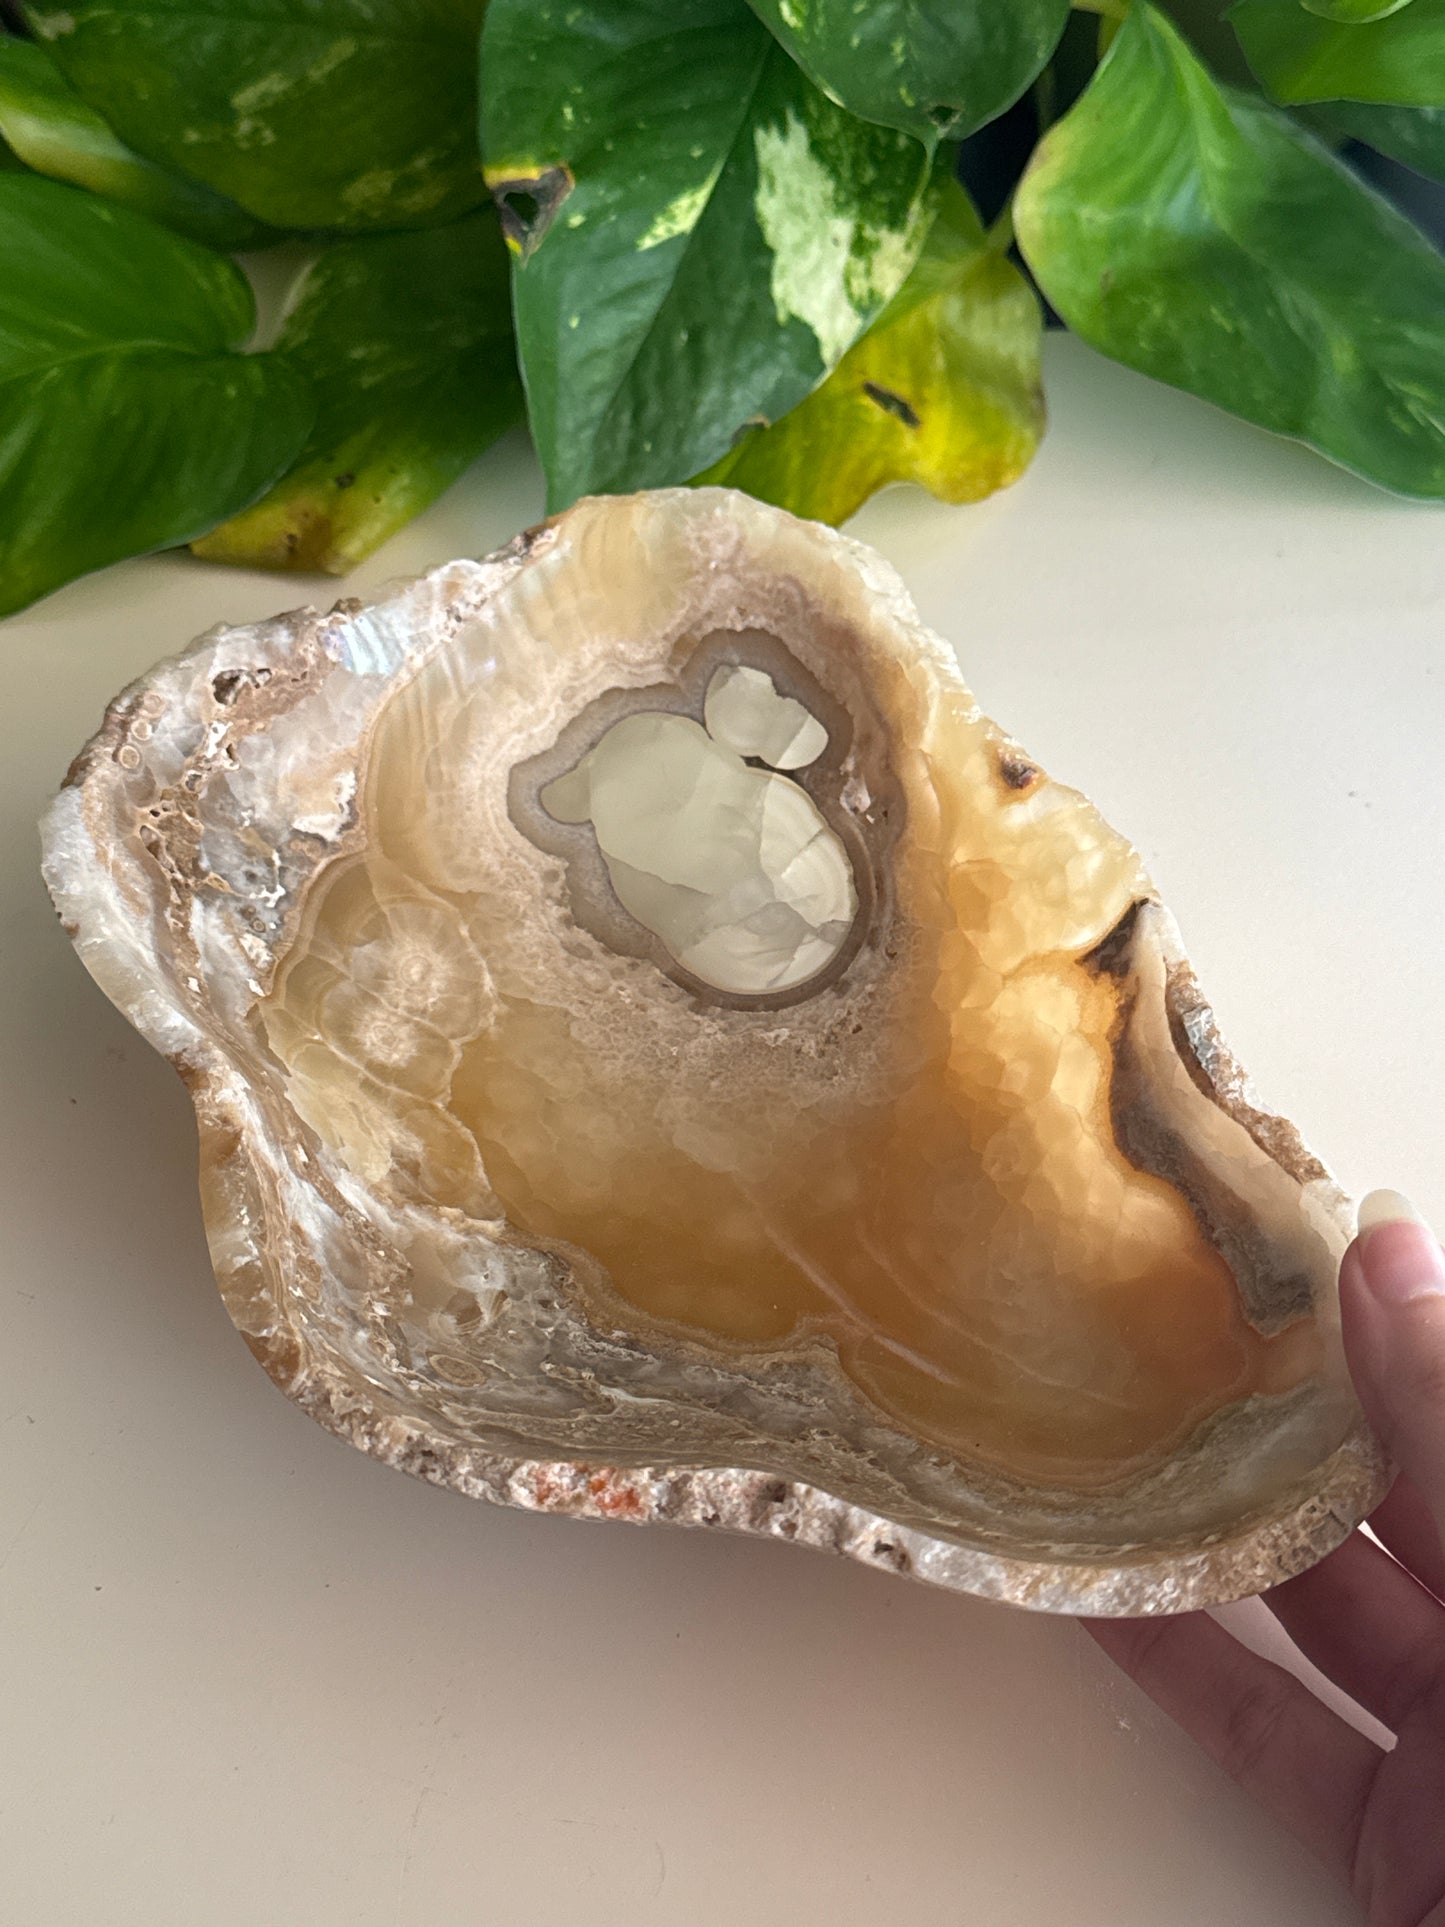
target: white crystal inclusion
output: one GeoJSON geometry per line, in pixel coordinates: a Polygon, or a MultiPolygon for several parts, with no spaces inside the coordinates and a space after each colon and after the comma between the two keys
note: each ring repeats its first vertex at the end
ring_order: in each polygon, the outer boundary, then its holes
{"type": "Polygon", "coordinates": [[[827,731],[803,704],[780,694],[765,671],[731,664],[716,671],[705,694],[705,727],[684,714],[638,712],[614,723],[573,769],[543,789],[540,802],[557,821],[592,825],[614,892],[626,911],[655,935],[684,970],[714,988],[732,994],[763,994],[797,987],[824,971],[845,945],[858,907],[853,872],[846,850],[805,789],[782,773],[814,762],[827,745],[827,731]]]}

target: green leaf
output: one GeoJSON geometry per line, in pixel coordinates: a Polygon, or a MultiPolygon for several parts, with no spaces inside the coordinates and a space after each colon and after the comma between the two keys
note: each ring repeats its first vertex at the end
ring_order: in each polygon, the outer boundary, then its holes
{"type": "Polygon", "coordinates": [[[245,248],[275,237],[267,228],[233,201],[141,157],[122,143],[103,119],[70,87],[45,49],[35,42],[0,36],[0,132],[16,155],[36,172],[89,189],[145,213],[193,239],[221,249],[245,248]]]}
{"type": "Polygon", "coordinates": [[[485,198],[475,145],[476,41],[484,0],[187,0],[82,0],[62,10],[31,2],[27,17],[76,89],[137,152],[201,180],[276,227],[357,230],[440,224],[485,198]]]}
{"type": "Polygon", "coordinates": [[[1319,110],[1320,117],[1333,130],[1364,143],[1432,179],[1445,181],[1445,107],[1431,108],[1391,107],[1338,102],[1319,110]]]}
{"type": "Polygon", "coordinates": [[[1356,25],[1318,18],[1298,0],[1241,0],[1228,13],[1254,73],[1275,99],[1292,104],[1339,99],[1411,106],[1445,106],[1445,0],[1417,0],[1368,24],[1356,25]]]}
{"type": "Polygon", "coordinates": [[[812,86],[740,0],[491,0],[483,40],[483,127],[488,176],[521,259],[513,277],[517,332],[532,426],[555,510],[584,493],[684,481],[725,452],[744,421],[781,416],[817,384],[901,285],[921,246],[931,205],[929,153],[905,134],[856,121],[812,86]]]}
{"type": "MultiPolygon", "coordinates": [[[[1258,87],[1233,28],[1222,10],[1228,0],[1156,0],[1160,8],[1177,26],[1196,55],[1218,80],[1253,91],[1258,87]]],[[[1112,24],[1106,16],[1100,23],[1102,30],[1112,24]]]]}
{"type": "Polygon", "coordinates": [[[1300,0],[1306,10],[1324,19],[1345,24],[1366,24],[1385,17],[1411,3],[1411,0],[1300,0]]]}
{"type": "Polygon", "coordinates": [[[279,357],[236,354],[255,321],[250,288],[234,264],[113,203],[38,176],[6,173],[0,181],[0,519],[0,614],[19,608],[69,579],[129,555],[187,541],[253,499],[293,460],[310,427],[314,407],[306,379],[279,357]]]}
{"type": "Polygon", "coordinates": [[[1279,110],[1217,86],[1172,27],[1149,6],[1137,2],[1089,90],[1043,140],[1016,197],[1015,224],[1024,256],[1051,304],[1083,337],[1114,358],[1264,426],[1305,441],[1348,468],[1404,494],[1445,495],[1445,262],[1413,227],[1279,110]]]}
{"type": "Polygon", "coordinates": [[[309,268],[276,346],[312,378],[318,402],[317,423],[297,465],[260,501],[192,546],[203,558],[254,565],[344,573],[437,497],[523,411],[511,337],[507,256],[494,216],[488,209],[447,228],[348,242],[332,248],[309,268]]]}
{"type": "Polygon", "coordinates": [[[859,7],[856,0],[748,0],[754,11],[814,82],[833,99],[866,120],[887,125],[926,141],[963,137],[1004,112],[1037,77],[1062,35],[1071,7],[1065,0],[880,0],[859,7]]]}
{"type": "Polygon", "coordinates": [[[874,493],[891,482],[914,480],[947,502],[975,501],[1019,478],[1037,447],[1045,423],[1039,364],[1042,327],[1039,306],[1025,278],[988,240],[963,189],[950,183],[921,257],[900,292],[817,390],[773,426],[747,431],[733,451],[697,480],[734,486],[797,514],[840,525],[874,493]]]}

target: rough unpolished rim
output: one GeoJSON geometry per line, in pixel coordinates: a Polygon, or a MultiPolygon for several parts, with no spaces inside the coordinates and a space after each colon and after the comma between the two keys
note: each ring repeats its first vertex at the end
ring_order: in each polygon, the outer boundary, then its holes
{"type": "Polygon", "coordinates": [[[1143,1552],[1133,1561],[1078,1563],[1017,1558],[959,1545],[889,1521],[813,1486],[745,1468],[633,1468],[500,1457],[471,1451],[359,1400],[322,1367],[287,1374],[283,1361],[260,1356],[280,1388],[329,1430],[388,1466],[474,1498],[579,1518],[710,1527],[797,1543],[945,1588],[1039,1612],[1105,1617],[1155,1616],[1194,1610],[1251,1596],[1307,1570],[1339,1545],[1383,1495],[1385,1484],[1378,1447],[1365,1435],[1346,1440],[1322,1469],[1320,1495],[1196,1551],[1143,1552]]]}

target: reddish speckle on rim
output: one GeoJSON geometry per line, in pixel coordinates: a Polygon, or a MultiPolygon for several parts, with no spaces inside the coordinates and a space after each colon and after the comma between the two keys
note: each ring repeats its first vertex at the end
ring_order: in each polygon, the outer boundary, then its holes
{"type": "Polygon", "coordinates": [[[542,1509],[555,1509],[560,1499],[566,1496],[567,1487],[556,1480],[548,1468],[539,1466],[535,1469],[532,1480],[533,1493],[536,1505],[542,1509]]]}
{"type": "Polygon", "coordinates": [[[622,1475],[607,1471],[596,1471],[588,1477],[588,1491],[598,1511],[608,1518],[639,1519],[646,1515],[647,1507],[643,1497],[632,1482],[622,1475]]]}

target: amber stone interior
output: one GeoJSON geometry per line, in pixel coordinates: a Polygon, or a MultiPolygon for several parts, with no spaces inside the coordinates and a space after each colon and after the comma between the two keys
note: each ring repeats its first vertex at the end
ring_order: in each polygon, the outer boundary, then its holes
{"type": "MultiPolygon", "coordinates": [[[[1098,1487],[1162,1457],[1211,1415],[1252,1393],[1286,1393],[1320,1368],[1321,1338],[1310,1313],[1256,1329],[1230,1266],[1202,1223],[1198,1199],[1119,1141],[1120,1039],[1152,989],[1110,955],[1150,890],[1135,853],[1084,800],[1048,780],[982,721],[962,691],[931,701],[925,722],[901,672],[892,693],[897,796],[882,815],[835,708],[821,774],[793,773],[854,852],[861,925],[842,972],[792,1004],[714,997],[636,942],[614,949],[605,934],[629,919],[597,897],[604,871],[541,849],[516,818],[485,817],[497,851],[478,851],[458,827],[484,780],[502,795],[517,759],[481,778],[493,694],[470,688],[454,654],[395,697],[376,727],[360,796],[365,846],[323,870],[260,1019],[299,1113],[363,1178],[591,1255],[574,1274],[592,1322],[665,1342],[674,1333],[747,1358],[756,1374],[780,1351],[831,1350],[867,1404],[937,1449],[1053,1486],[1098,1487]]],[[[1177,1088],[1183,1074],[1163,1020],[1134,1044],[1134,1081],[1177,1088]]],[[[699,682],[696,636],[677,645],[666,669],[680,691],[699,682]]],[[[556,781],[556,723],[526,754],[556,781]]],[[[1212,1156],[1261,1155],[1239,1133],[1212,1156]]],[[[753,651],[776,674],[782,642],[753,651]]]]}

